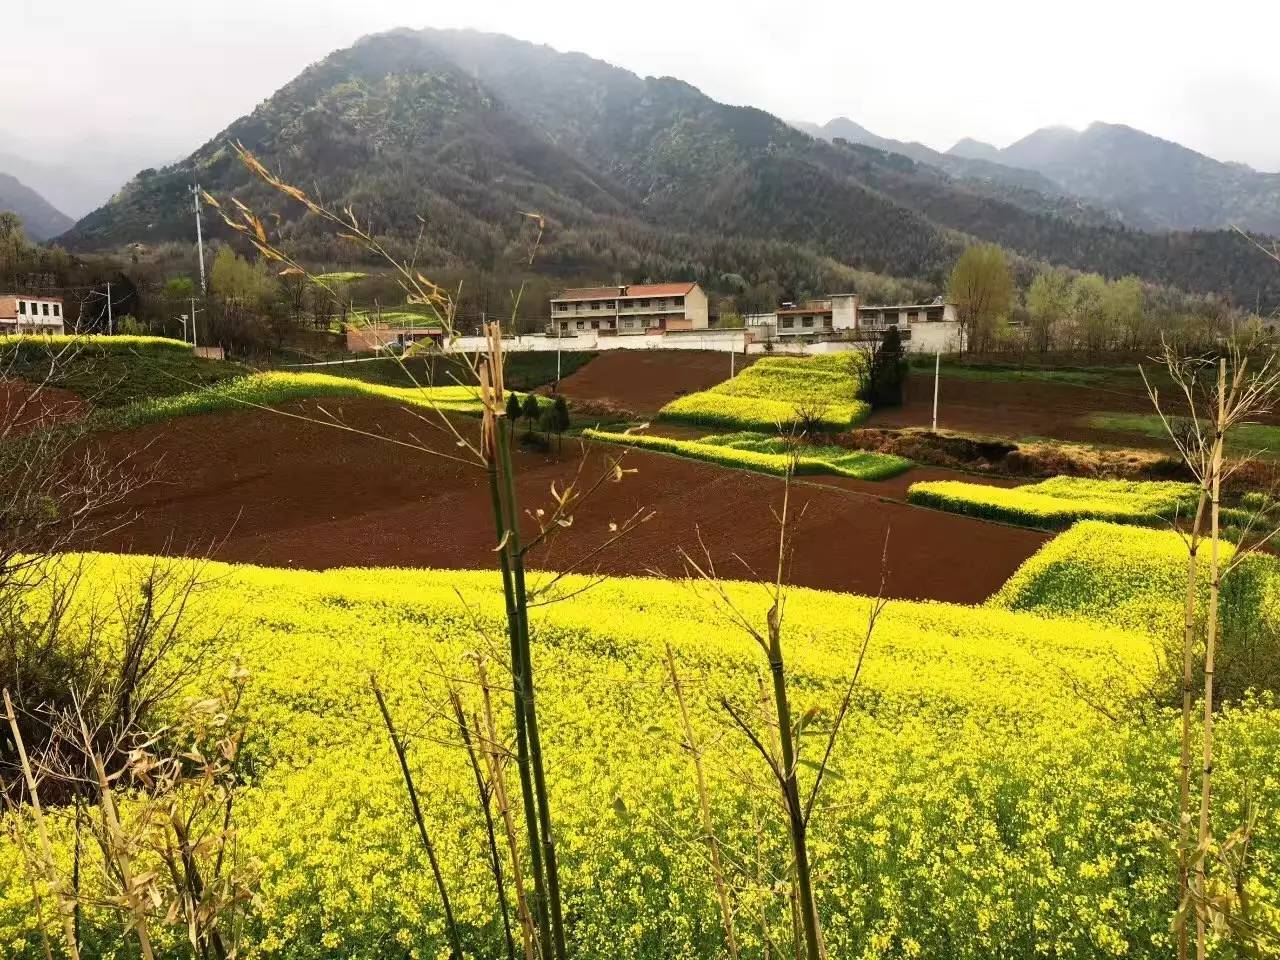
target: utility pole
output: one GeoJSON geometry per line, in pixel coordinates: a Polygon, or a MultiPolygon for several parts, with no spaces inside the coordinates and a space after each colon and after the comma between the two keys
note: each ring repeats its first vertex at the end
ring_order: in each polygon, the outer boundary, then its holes
{"type": "Polygon", "coordinates": [[[200,272],[200,287],[202,296],[207,293],[206,284],[205,263],[203,249],[200,195],[200,188],[198,182],[191,187],[193,196],[200,272]]]}
{"type": "Polygon", "coordinates": [[[932,432],[937,433],[937,418],[939,389],[940,369],[940,351],[935,352],[935,379],[933,399],[932,426],[932,432]]]}
{"type": "Polygon", "coordinates": [[[193,349],[197,346],[196,319],[196,314],[195,299],[193,296],[190,301],[191,303],[191,340],[193,349]]]}
{"type": "Polygon", "coordinates": [[[111,284],[109,280],[106,284],[106,299],[108,326],[108,335],[112,335],[114,331],[113,326],[112,297],[111,299],[111,284]]]}

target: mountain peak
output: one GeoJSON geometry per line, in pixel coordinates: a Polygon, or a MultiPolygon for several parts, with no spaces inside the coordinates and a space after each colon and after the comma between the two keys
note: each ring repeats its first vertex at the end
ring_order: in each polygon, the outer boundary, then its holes
{"type": "Polygon", "coordinates": [[[965,137],[958,141],[946,151],[948,155],[971,159],[986,160],[996,162],[1000,161],[1000,151],[992,144],[969,137],[965,137]]]}

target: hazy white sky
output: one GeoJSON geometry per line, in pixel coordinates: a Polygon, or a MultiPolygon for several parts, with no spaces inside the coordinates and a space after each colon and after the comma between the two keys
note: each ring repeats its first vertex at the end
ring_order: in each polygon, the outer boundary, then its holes
{"type": "Polygon", "coordinates": [[[1054,123],[1080,127],[1095,119],[1127,123],[1222,158],[1280,170],[1280,60],[1273,50],[1280,26],[1280,4],[1223,0],[1212,3],[1077,0],[1071,3],[919,0],[875,2],[645,0],[637,4],[520,0],[218,0],[214,3],[157,0],[0,0],[0,32],[6,57],[0,87],[0,154],[16,143],[36,144],[51,162],[90,149],[169,162],[192,150],[323,55],[368,33],[398,26],[475,27],[592,55],[642,74],[678,76],[719,100],[756,105],[789,119],[824,120],[843,113],[883,136],[917,140],[942,149],[966,134],[1003,146],[1037,127],[1054,123]]]}

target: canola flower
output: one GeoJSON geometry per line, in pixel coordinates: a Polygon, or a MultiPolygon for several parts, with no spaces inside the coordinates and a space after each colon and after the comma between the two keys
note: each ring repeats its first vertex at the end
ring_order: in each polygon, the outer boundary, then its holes
{"type": "Polygon", "coordinates": [[[729,429],[770,431],[793,426],[799,419],[798,406],[808,406],[821,412],[819,423],[822,429],[833,432],[844,430],[865,418],[870,412],[869,404],[856,398],[860,388],[859,368],[863,360],[856,354],[843,353],[810,357],[766,357],[760,359],[733,378],[704,391],[680,397],[663,407],[659,414],[661,419],[729,429]]]}
{"type": "Polygon", "coordinates": [[[43,357],[54,351],[69,349],[85,349],[102,352],[122,353],[193,352],[192,344],[170,338],[141,335],[90,335],[86,334],[52,335],[10,334],[0,336],[0,356],[10,356],[16,353],[20,358],[30,356],[43,357]]]}
{"type": "MultiPolygon", "coordinates": [[[[780,476],[787,474],[792,460],[789,444],[784,437],[747,432],[707,436],[695,441],[644,434],[614,432],[589,428],[583,431],[583,436],[596,440],[675,454],[693,459],[780,476]]],[[[912,461],[892,455],[853,450],[831,445],[799,445],[796,449],[795,469],[797,474],[829,474],[868,480],[878,480],[897,475],[910,467],[912,461]]]]}
{"type": "Polygon", "coordinates": [[[1174,481],[1142,481],[1108,480],[1060,476],[1036,483],[1007,488],[957,481],[923,481],[912,484],[908,491],[909,502],[962,514],[1051,529],[1064,528],[1082,519],[1097,519],[1138,524],[1152,524],[1194,511],[1198,492],[1196,485],[1174,481]]]}
{"type": "Polygon", "coordinates": [[[442,412],[478,416],[482,408],[477,387],[462,385],[409,387],[397,387],[319,373],[267,372],[223,381],[203,389],[166,397],[150,398],[119,409],[103,412],[96,419],[101,426],[117,429],[131,428],[176,417],[243,409],[247,406],[272,407],[294,401],[309,399],[371,397],[442,412]]]}
{"type": "MultiPolygon", "coordinates": [[[[894,602],[882,614],[812,827],[820,913],[832,957],[1168,957],[1170,950],[1169,858],[1158,831],[1172,809],[1176,718],[1157,709],[1144,722],[1116,723],[1073,693],[1074,679],[1121,703],[1143,691],[1152,671],[1149,637],[1093,622],[935,603],[894,602]]],[[[318,574],[209,563],[194,601],[197,624],[230,623],[230,648],[252,674],[244,706],[251,720],[244,751],[251,780],[236,807],[237,854],[262,864],[261,897],[245,928],[243,956],[257,958],[444,957],[443,921],[366,679],[375,671],[404,730],[414,731],[410,754],[464,939],[476,957],[503,952],[469,767],[446,722],[433,720],[449,674],[470,677],[466,653],[502,647],[503,601],[497,575],[482,572],[341,569],[318,574]]],[[[725,622],[696,583],[617,577],[562,603],[534,608],[532,627],[573,957],[699,958],[723,955],[717,906],[700,834],[696,797],[665,672],[665,644],[675,648],[708,770],[716,824],[732,862],[751,865],[734,873],[743,956],[761,955],[760,908],[767,908],[773,941],[786,942],[789,920],[779,899],[754,882],[755,816],[763,818],[766,886],[786,874],[786,843],[772,794],[745,788],[739,773],[755,764],[748,745],[730,730],[718,701],[724,696],[751,710],[759,658],[751,640],[725,622]]],[[[1263,698],[1223,710],[1219,795],[1229,816],[1248,794],[1260,811],[1249,890],[1258,904],[1276,903],[1280,887],[1280,704],[1263,698]]],[[[798,708],[832,707],[842,693],[871,600],[798,588],[789,594],[787,625],[798,708]]],[[[0,831],[0,956],[42,957],[20,853],[0,831]]],[[[106,603],[146,559],[92,554],[86,561],[85,589],[106,603]]],[[[82,921],[86,956],[119,956],[119,917],[90,902],[82,921]]],[[[769,600],[756,584],[728,587],[749,614],[763,618],[769,600]]],[[[164,956],[189,956],[181,930],[168,929],[164,956]]],[[[54,835],[65,868],[73,837],[64,817],[54,835]]],[[[566,595],[589,584],[571,577],[560,588],[566,595]]]]}

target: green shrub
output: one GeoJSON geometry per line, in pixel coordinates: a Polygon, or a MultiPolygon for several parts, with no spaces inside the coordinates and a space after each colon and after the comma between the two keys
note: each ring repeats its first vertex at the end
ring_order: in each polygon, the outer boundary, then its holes
{"type": "MultiPolygon", "coordinates": [[[[643,434],[620,433],[589,429],[582,434],[589,438],[680,455],[688,458],[780,476],[785,474],[790,460],[789,441],[778,436],[744,433],[703,438],[697,442],[643,434]]],[[[897,475],[911,466],[911,462],[896,456],[847,449],[834,446],[815,446],[799,445],[795,472],[802,474],[829,474],[867,480],[878,480],[897,475]]]]}
{"type": "Polygon", "coordinates": [[[1194,511],[1198,493],[1197,485],[1173,481],[1134,481],[1065,477],[1057,477],[1037,483],[1008,488],[958,481],[924,481],[912,484],[908,492],[909,502],[967,515],[1050,529],[1064,528],[1081,519],[1099,519],[1139,524],[1152,524],[1177,515],[1186,516],[1194,511]]]}

